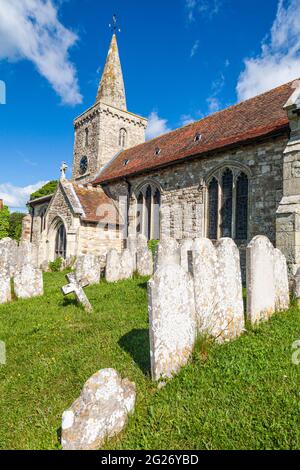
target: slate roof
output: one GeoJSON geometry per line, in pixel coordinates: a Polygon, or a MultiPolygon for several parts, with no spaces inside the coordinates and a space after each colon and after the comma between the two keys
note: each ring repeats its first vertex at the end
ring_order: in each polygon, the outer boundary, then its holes
{"type": "Polygon", "coordinates": [[[295,90],[296,80],[209,116],[198,121],[122,152],[107,165],[93,183],[94,185],[149,171],[182,161],[188,158],[197,158],[209,156],[211,153],[277,135],[288,134],[290,130],[287,112],[283,108],[287,101],[295,90]],[[195,142],[195,137],[198,133],[200,140],[195,142]]]}

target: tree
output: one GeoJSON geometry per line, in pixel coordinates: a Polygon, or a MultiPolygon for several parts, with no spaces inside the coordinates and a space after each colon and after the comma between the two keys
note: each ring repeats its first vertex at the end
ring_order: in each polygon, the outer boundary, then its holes
{"type": "Polygon", "coordinates": [[[57,187],[58,183],[58,181],[56,180],[52,180],[35,192],[31,194],[30,199],[31,200],[32,200],[49,195],[54,193],[57,187]]]}
{"type": "Polygon", "coordinates": [[[7,206],[4,206],[0,211],[0,239],[7,237],[8,237],[9,233],[10,217],[10,215],[9,210],[7,206]]]}
{"type": "Polygon", "coordinates": [[[15,213],[10,214],[9,228],[9,237],[19,242],[22,234],[22,220],[27,215],[23,213],[19,213],[15,212],[15,213]]]}

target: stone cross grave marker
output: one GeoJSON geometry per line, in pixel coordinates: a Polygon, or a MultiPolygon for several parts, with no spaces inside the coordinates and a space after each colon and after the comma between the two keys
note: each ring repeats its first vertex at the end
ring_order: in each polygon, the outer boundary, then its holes
{"type": "Polygon", "coordinates": [[[78,302],[82,305],[87,312],[92,312],[93,308],[83,290],[83,288],[88,286],[90,284],[86,281],[82,280],[83,281],[77,281],[75,273],[71,273],[66,275],[66,277],[69,282],[69,284],[65,286],[61,289],[64,296],[74,293],[76,297],[78,302]]]}

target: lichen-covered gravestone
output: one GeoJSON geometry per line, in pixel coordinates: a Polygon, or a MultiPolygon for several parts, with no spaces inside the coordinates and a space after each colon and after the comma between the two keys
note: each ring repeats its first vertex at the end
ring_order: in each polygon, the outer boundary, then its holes
{"type": "Polygon", "coordinates": [[[274,249],[274,270],[275,292],[275,307],[276,311],[283,311],[288,309],[290,303],[289,290],[288,269],[286,259],[282,252],[278,249],[274,249]]]}
{"type": "Polygon", "coordinates": [[[134,263],[132,255],[129,250],[130,249],[125,249],[121,255],[120,260],[120,280],[124,280],[132,278],[134,270],[134,263]]]}
{"type": "Polygon", "coordinates": [[[152,251],[147,248],[142,249],[138,250],[137,255],[137,271],[140,276],[151,276],[153,273],[153,260],[152,251]]]}
{"type": "Polygon", "coordinates": [[[133,260],[133,268],[134,272],[136,271],[137,267],[137,239],[135,235],[129,235],[127,239],[127,248],[130,252],[133,260]]]}
{"type": "Polygon", "coordinates": [[[267,237],[258,235],[249,244],[247,248],[247,314],[250,321],[253,324],[269,319],[275,313],[275,302],[276,298],[275,291],[274,266],[274,248],[273,246],[267,237]]]}
{"type": "Polygon", "coordinates": [[[113,369],[103,369],[92,376],[85,384],[79,397],[70,408],[63,413],[62,422],[62,437],[61,442],[64,450],[97,450],[104,444],[107,439],[116,435],[122,431],[127,423],[129,414],[133,413],[135,404],[136,396],[135,384],[126,379],[122,380],[118,373],[113,369]]]}
{"type": "Polygon", "coordinates": [[[12,238],[5,238],[1,240],[0,241],[0,258],[5,259],[6,261],[9,276],[12,278],[16,272],[18,268],[18,245],[16,241],[11,239],[12,238]]]}
{"type": "Polygon", "coordinates": [[[10,276],[5,268],[3,271],[0,264],[0,304],[3,304],[11,301],[12,297],[11,296],[11,281],[10,276]]]}
{"type": "Polygon", "coordinates": [[[76,277],[78,281],[86,281],[91,285],[100,283],[101,268],[99,259],[96,255],[88,254],[84,255],[78,257],[76,264],[76,277]]]}
{"type": "Polygon", "coordinates": [[[239,251],[233,240],[229,238],[221,238],[217,244],[216,251],[218,261],[217,266],[217,276],[216,278],[218,293],[220,301],[217,307],[217,320],[212,330],[212,335],[220,341],[226,341],[231,340],[242,334],[245,329],[244,309],[242,287],[242,282],[239,251]]]}
{"type": "Polygon", "coordinates": [[[105,273],[105,277],[107,282],[110,283],[116,282],[120,280],[120,267],[121,265],[120,256],[117,251],[118,250],[112,249],[107,254],[107,259],[105,273]]]}
{"type": "Polygon", "coordinates": [[[171,263],[180,264],[180,253],[179,246],[176,240],[172,238],[165,237],[165,238],[161,240],[156,249],[154,268],[154,271],[158,270],[161,267],[167,264],[167,263],[171,263]]]}
{"type": "Polygon", "coordinates": [[[180,265],[171,263],[158,269],[148,284],[148,304],[150,331],[150,351],[152,379],[157,380],[165,378],[170,378],[179,371],[180,368],[187,363],[192,352],[196,335],[196,328],[194,302],[193,281],[191,276],[182,269],[180,265]]]}
{"type": "Polygon", "coordinates": [[[19,244],[17,252],[17,267],[16,271],[20,271],[23,267],[27,265],[31,265],[36,268],[37,266],[38,268],[37,257],[37,247],[28,241],[21,241],[19,244]]]}
{"type": "Polygon", "coordinates": [[[146,236],[142,234],[139,234],[137,237],[137,244],[136,249],[137,247],[137,253],[140,249],[142,252],[146,247],[147,249],[148,244],[146,236]]]}
{"type": "Polygon", "coordinates": [[[17,298],[26,299],[43,295],[43,278],[42,271],[36,268],[30,264],[26,264],[21,267],[14,277],[14,292],[17,298]]]}

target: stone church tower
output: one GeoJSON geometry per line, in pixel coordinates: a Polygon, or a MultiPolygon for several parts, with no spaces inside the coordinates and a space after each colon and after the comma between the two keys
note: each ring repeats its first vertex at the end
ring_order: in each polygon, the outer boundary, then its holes
{"type": "Polygon", "coordinates": [[[126,98],[124,83],[117,42],[116,34],[114,34],[111,41],[106,63],[99,87],[95,104],[74,121],[75,137],[72,180],[81,183],[87,183],[94,180],[105,166],[123,150],[145,142],[145,132],[147,125],[146,119],[127,111],[126,98]]]}

